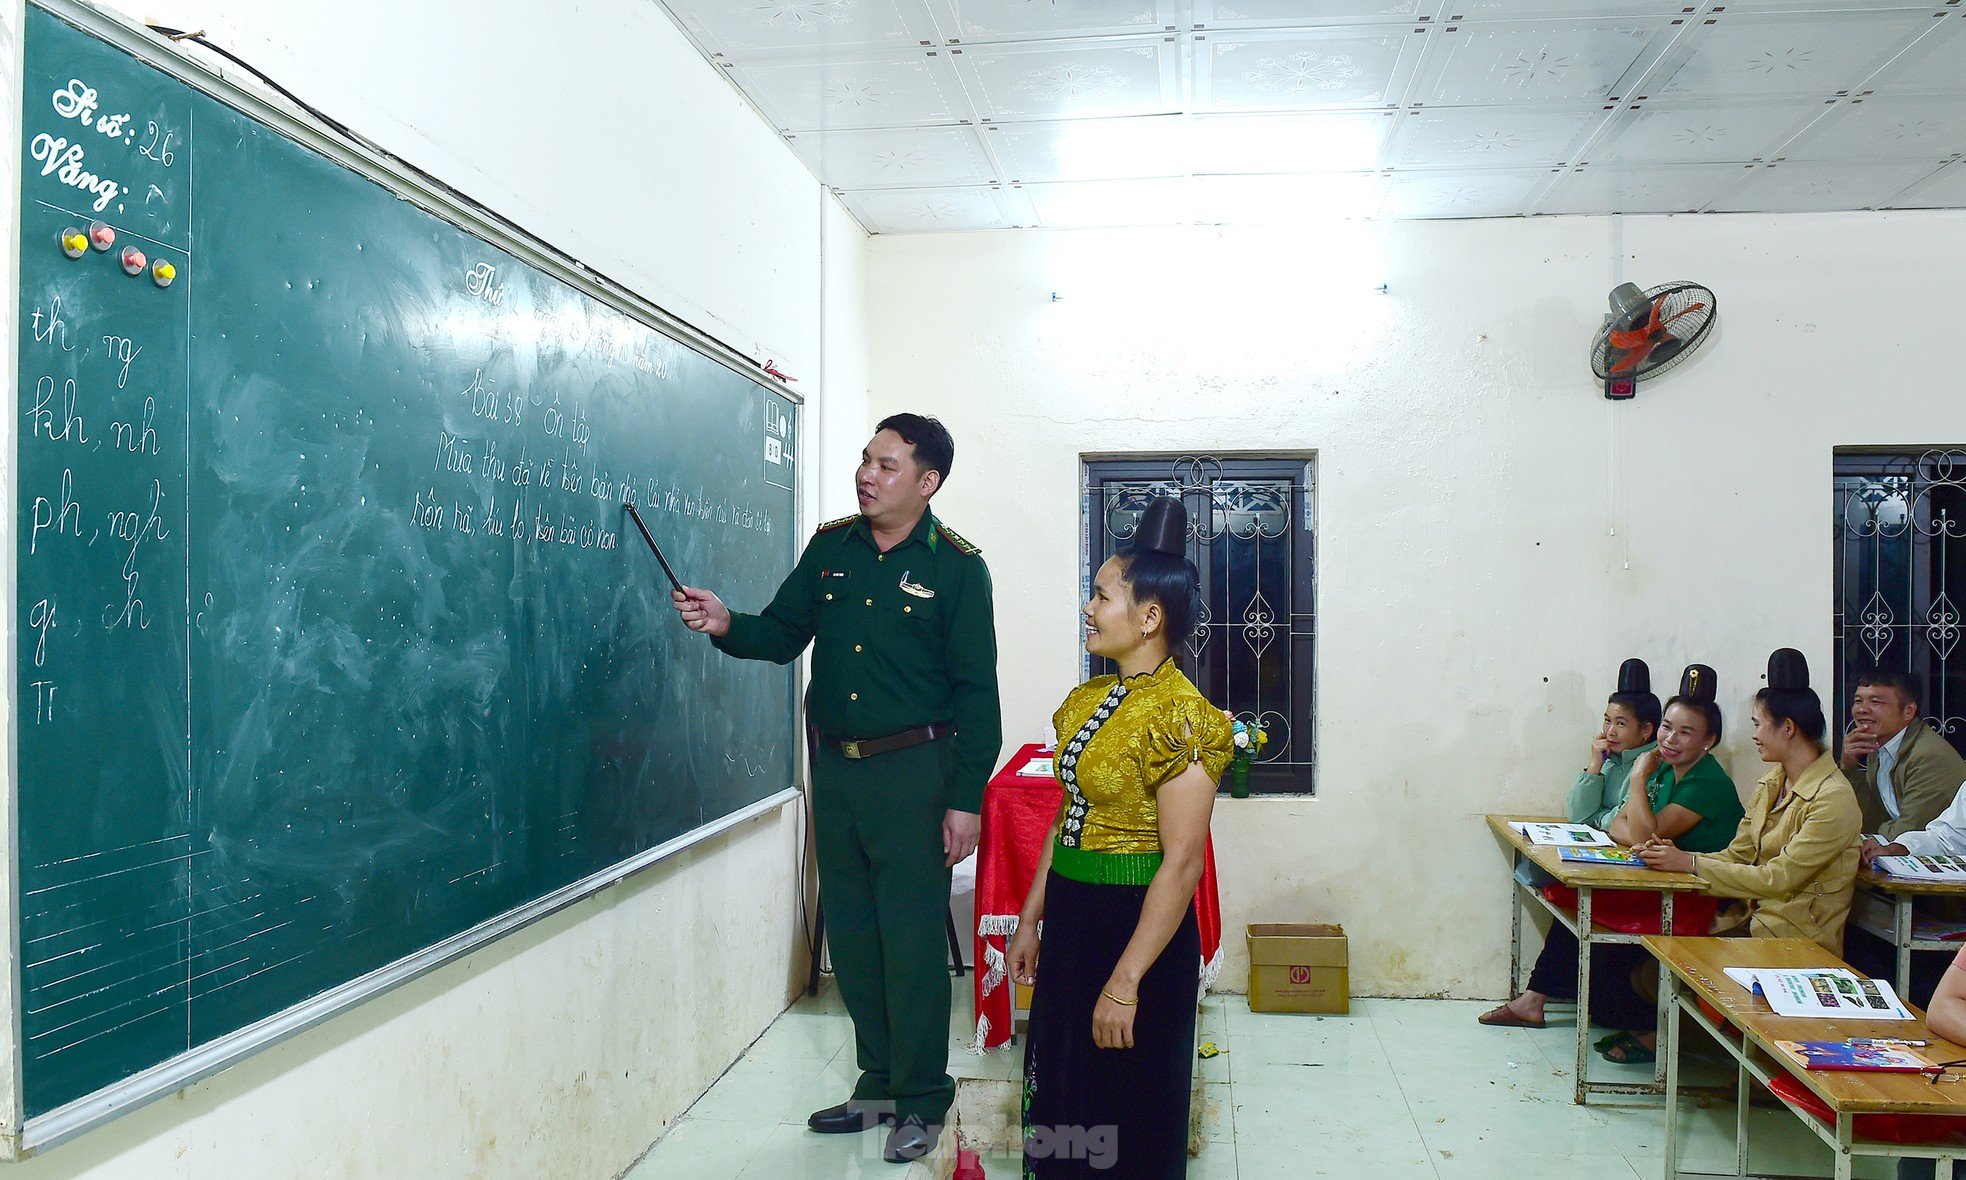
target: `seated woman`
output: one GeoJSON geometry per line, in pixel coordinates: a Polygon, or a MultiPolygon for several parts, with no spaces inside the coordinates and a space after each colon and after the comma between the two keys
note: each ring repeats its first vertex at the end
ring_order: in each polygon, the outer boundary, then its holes
{"type": "Polygon", "coordinates": [[[1171,1178],[1185,1175],[1200,959],[1198,927],[1192,900],[1202,870],[1216,785],[1232,754],[1231,724],[1178,670],[1169,654],[1191,635],[1200,612],[1199,575],[1185,555],[1187,518],[1180,500],[1162,496],[1147,507],[1132,544],[1099,569],[1085,614],[1087,652],[1116,662],[1120,675],[1096,677],[1069,693],[1053,718],[1062,742],[1055,765],[1066,792],[1007,953],[1009,974],[1034,988],[1026,1048],[1024,1091],[1025,1175],[1171,1178]]]}
{"type": "MultiPolygon", "coordinates": [[[[1721,736],[1721,716],[1713,701],[1718,679],[1710,667],[1692,664],[1683,674],[1680,693],[1665,707],[1656,747],[1647,745],[1633,761],[1630,781],[1644,789],[1630,790],[1608,825],[1609,835],[1625,846],[1662,835],[1708,851],[1726,846],[1743,814],[1737,791],[1710,752],[1721,736]]],[[[1575,999],[1577,940],[1562,924],[1553,924],[1523,994],[1478,1018],[1485,1025],[1543,1028],[1545,1003],[1551,999],[1575,999]]],[[[1593,952],[1591,1015],[1599,1024],[1616,1029],[1650,1029],[1652,1006],[1639,998],[1630,981],[1631,972],[1645,957],[1642,948],[1607,943],[1593,952]]],[[[1600,905],[1613,900],[1613,892],[1599,891],[1596,899],[1600,905]]],[[[1658,903],[1645,893],[1650,905],[1656,922],[1658,903]]]]}
{"type": "MultiPolygon", "coordinates": [[[[1566,798],[1566,819],[1603,829],[1622,805],[1633,758],[1652,747],[1661,713],[1659,702],[1650,687],[1648,665],[1641,659],[1629,658],[1620,666],[1616,689],[1608,698],[1598,735],[1592,741],[1588,766],[1578,774],[1566,798]]],[[[1516,879],[1527,888],[1538,889],[1554,884],[1554,878],[1526,858],[1517,864],[1516,879]]]]}
{"type": "MultiPolygon", "coordinates": [[[[1682,848],[1710,853],[1728,846],[1745,814],[1737,789],[1711,752],[1723,735],[1723,717],[1715,702],[1717,675],[1708,665],[1690,665],[1683,674],[1679,693],[1665,707],[1656,749],[1640,755],[1633,764],[1631,782],[1645,784],[1645,790],[1632,790],[1608,829],[1613,838],[1631,847],[1666,838],[1682,848]]],[[[1652,962],[1642,947],[1612,944],[1601,949],[1604,990],[1593,989],[1592,1017],[1598,1024],[1620,1031],[1599,1041],[1598,1052],[1614,1064],[1640,1064],[1655,1061],[1657,1000],[1637,988],[1634,973],[1652,962]]],[[[1676,899],[1675,929],[1686,930],[1686,920],[1707,921],[1712,910],[1698,908],[1701,898],[1686,895],[1676,899]]]]}
{"type": "Polygon", "coordinates": [[[1714,933],[1724,933],[1744,925],[1753,936],[1809,938],[1834,954],[1840,954],[1858,865],[1861,811],[1853,790],[1821,743],[1827,724],[1817,695],[1809,688],[1806,661],[1799,651],[1781,648],[1770,656],[1767,686],[1757,693],[1753,706],[1753,741],[1763,761],[1776,765],[1760,782],[1732,843],[1718,853],[1686,849],[1663,835],[1635,845],[1633,849],[1651,868],[1697,874],[1715,895],[1744,902],[1719,915],[1714,933]]]}
{"type": "Polygon", "coordinates": [[[1573,784],[1565,805],[1568,821],[1603,828],[1615,816],[1625,800],[1627,779],[1635,759],[1653,748],[1662,710],[1658,698],[1651,690],[1648,667],[1643,660],[1632,658],[1621,664],[1617,688],[1607,702],[1599,735],[1592,741],[1590,761],[1573,784]]]}

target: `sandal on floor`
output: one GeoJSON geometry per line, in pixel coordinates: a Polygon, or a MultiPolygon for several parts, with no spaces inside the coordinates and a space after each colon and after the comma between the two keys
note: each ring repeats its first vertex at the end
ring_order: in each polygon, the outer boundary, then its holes
{"type": "Polygon", "coordinates": [[[1505,1003],[1478,1017],[1478,1023],[1486,1026],[1537,1029],[1546,1027],[1545,1021],[1541,1020],[1532,1021],[1515,1013],[1505,1003]]]}
{"type": "Polygon", "coordinates": [[[1656,1061],[1656,1051],[1648,1048],[1633,1034],[1627,1031],[1618,1034],[1599,1050],[1600,1055],[1610,1063],[1622,1065],[1638,1065],[1651,1064],[1656,1061]]]}

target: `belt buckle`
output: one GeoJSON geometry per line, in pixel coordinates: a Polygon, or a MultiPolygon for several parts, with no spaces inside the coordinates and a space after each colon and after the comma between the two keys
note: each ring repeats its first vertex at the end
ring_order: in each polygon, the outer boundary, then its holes
{"type": "Polygon", "coordinates": [[[841,746],[841,752],[847,759],[856,760],[862,758],[859,741],[842,741],[841,746]]]}

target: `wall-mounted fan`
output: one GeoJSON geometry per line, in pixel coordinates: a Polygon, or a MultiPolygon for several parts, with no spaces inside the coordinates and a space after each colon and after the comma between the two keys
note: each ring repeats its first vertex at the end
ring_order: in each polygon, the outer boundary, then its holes
{"type": "Polygon", "coordinates": [[[1688,358],[1704,341],[1717,321],[1717,299],[1710,289],[1692,282],[1673,282],[1642,290],[1632,283],[1620,284],[1609,293],[1610,313],[1592,345],[1591,362],[1594,374],[1604,382],[1605,396],[1615,401],[1634,397],[1637,381],[1663,372],[1688,358]]]}

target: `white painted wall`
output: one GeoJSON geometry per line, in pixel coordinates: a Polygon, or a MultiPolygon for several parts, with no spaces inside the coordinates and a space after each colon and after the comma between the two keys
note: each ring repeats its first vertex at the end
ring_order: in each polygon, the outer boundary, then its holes
{"type": "MultiPolygon", "coordinates": [[[[865,429],[867,352],[862,311],[865,237],[655,6],[642,0],[587,0],[548,11],[520,0],[351,0],[325,5],[219,0],[115,0],[130,15],[206,33],[329,113],[733,346],[777,361],[807,399],[805,488],[808,522],[851,509],[850,468],[865,429]],[[833,469],[848,435],[847,469],[833,469]]],[[[804,975],[797,892],[800,819],[788,808],[678,856],[619,886],[110,1126],[7,1171],[14,1176],[186,1177],[338,1175],[611,1176],[630,1164],[780,1011],[804,975]]],[[[7,0],[0,21],[0,62],[12,63],[21,2],[7,0]]],[[[20,151],[11,112],[1,125],[12,169],[20,151]]],[[[12,502],[0,510],[0,549],[11,555],[12,502]]],[[[16,92],[17,64],[4,64],[6,92],[16,92]]],[[[0,430],[10,464],[12,414],[0,430]]],[[[14,233],[0,247],[12,274],[14,233]]]]}
{"type": "Polygon", "coordinates": [[[1336,919],[1352,934],[1353,988],[1362,994],[1496,996],[1506,987],[1507,893],[1504,858],[1480,821],[1486,812],[1559,810],[1622,657],[1643,655],[1667,689],[1693,659],[1718,669],[1729,728],[1724,758],[1745,795],[1761,772],[1747,739],[1747,704],[1774,646],[1803,648],[1822,682],[1830,660],[1832,447],[1966,441],[1955,366],[1957,277],[1966,263],[1966,216],[1943,214],[1524,220],[1347,226],[1324,235],[1151,231],[878,237],[872,240],[873,415],[911,408],[943,416],[958,439],[958,463],[937,510],[986,551],[997,588],[1007,744],[1043,737],[1052,710],[1079,675],[1079,461],[1084,454],[1315,451],[1319,574],[1319,796],[1220,802],[1215,822],[1231,991],[1246,981],[1245,923],[1336,919]],[[1621,405],[1594,389],[1585,354],[1612,284],[1700,280],[1718,291],[1724,324],[1703,354],[1621,405]]]}

